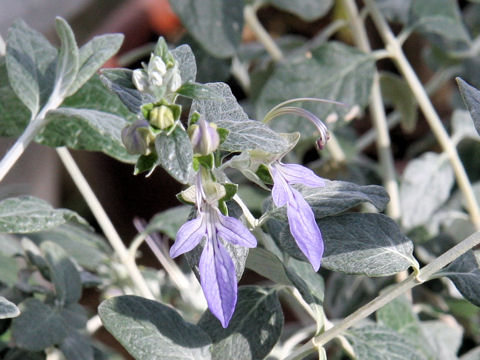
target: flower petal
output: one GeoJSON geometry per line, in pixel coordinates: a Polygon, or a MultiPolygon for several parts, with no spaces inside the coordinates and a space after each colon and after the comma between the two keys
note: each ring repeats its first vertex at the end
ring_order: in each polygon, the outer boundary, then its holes
{"type": "Polygon", "coordinates": [[[272,199],[274,203],[277,207],[281,207],[285,205],[289,201],[291,194],[290,188],[282,174],[279,169],[278,170],[279,165],[274,165],[270,167],[274,184],[272,190],[272,199]]]}
{"type": "Polygon", "coordinates": [[[237,283],[235,270],[233,261],[224,247],[217,241],[213,242],[208,240],[201,256],[199,264],[199,269],[202,288],[210,310],[214,316],[218,318],[224,328],[226,328],[233,314],[237,299],[237,283]]]}
{"type": "Polygon", "coordinates": [[[316,175],[312,170],[305,167],[301,165],[295,164],[281,164],[280,170],[286,180],[290,184],[301,184],[312,187],[321,187],[325,186],[324,180],[316,175]]]}
{"type": "Polygon", "coordinates": [[[324,245],[321,233],[316,222],[313,212],[308,204],[297,190],[292,189],[294,200],[288,203],[287,208],[287,215],[291,232],[297,244],[312,265],[315,271],[319,270],[324,250],[324,245]]]}
{"type": "Polygon", "coordinates": [[[220,220],[220,224],[217,225],[217,230],[221,238],[233,244],[251,248],[256,247],[257,243],[256,239],[244,225],[241,221],[235,218],[223,215],[219,213],[220,220]]]}
{"type": "Polygon", "coordinates": [[[170,256],[174,258],[182,254],[191,250],[199,244],[202,239],[206,234],[206,229],[202,222],[202,218],[197,218],[184,223],[177,233],[176,240],[170,250],[170,256]]]}

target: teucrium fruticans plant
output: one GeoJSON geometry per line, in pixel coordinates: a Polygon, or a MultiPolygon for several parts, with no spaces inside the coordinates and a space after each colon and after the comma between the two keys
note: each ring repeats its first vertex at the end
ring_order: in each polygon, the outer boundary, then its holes
{"type": "MultiPolygon", "coordinates": [[[[480,301],[478,253],[472,250],[480,241],[480,214],[477,202],[478,176],[468,154],[478,152],[480,95],[478,79],[472,74],[478,51],[472,6],[464,9],[467,26],[455,0],[365,1],[362,14],[353,0],[312,2],[268,1],[242,3],[234,0],[176,0],[171,5],[197,43],[196,59],[189,45],[171,46],[161,37],[138,69],[97,69],[120,48],[122,35],[100,35],[79,48],[68,24],[58,17],[55,26],[61,42],[59,50],[20,20],[8,31],[5,54],[0,40],[0,135],[19,137],[0,163],[0,178],[4,177],[32,140],[55,148],[103,230],[110,246],[79,215],[67,209],[56,209],[32,195],[4,198],[0,204],[0,357],[7,359],[115,359],[114,355],[97,345],[90,336],[102,324],[135,359],[301,359],[315,352],[321,358],[390,359],[455,359],[463,337],[479,345],[473,329],[479,326],[477,318],[480,301]],[[65,146],[74,149],[100,151],[120,161],[135,164],[133,173],[157,177],[156,168],[161,167],[185,188],[176,196],[183,204],[158,214],[149,223],[135,219],[138,235],[127,249],[65,146]],[[337,18],[310,42],[286,37],[275,42],[255,16],[258,8],[270,4],[309,22],[324,16],[334,5],[337,18]],[[418,106],[441,147],[431,147],[431,142],[408,149],[412,157],[399,177],[388,129],[400,122],[406,131],[414,131],[418,106]],[[452,113],[451,134],[447,133],[428,95],[453,75],[460,75],[457,81],[468,111],[457,109],[452,113]],[[428,63],[437,74],[427,87],[419,81],[401,46],[413,31],[426,38],[428,63]],[[234,80],[247,95],[248,115],[226,83],[196,81],[229,67],[234,80]],[[97,287],[106,298],[90,321],[79,302],[84,287],[97,287]],[[136,265],[137,250],[144,239],[161,263],[162,271],[136,265]],[[370,17],[386,47],[372,52],[362,15],[370,17]],[[359,137],[350,122],[368,109],[373,128],[359,137]],[[327,38],[348,24],[356,48],[327,38]],[[250,28],[264,48],[240,42],[243,25],[250,28]],[[400,74],[377,71],[375,60],[389,57],[400,74]],[[373,141],[377,143],[378,165],[362,152],[373,141]],[[265,278],[243,286],[252,277],[241,277],[247,269],[265,278]],[[433,288],[410,289],[432,279],[443,279],[433,288]],[[395,36],[386,20],[401,23],[404,29],[395,36]],[[452,291],[445,279],[450,279],[465,299],[452,291]],[[284,308],[296,318],[284,324],[284,308]],[[158,232],[173,240],[168,247],[158,232]],[[315,158],[308,166],[301,165],[302,160],[315,158]]],[[[474,359],[479,347],[460,359],[474,359]]]]}

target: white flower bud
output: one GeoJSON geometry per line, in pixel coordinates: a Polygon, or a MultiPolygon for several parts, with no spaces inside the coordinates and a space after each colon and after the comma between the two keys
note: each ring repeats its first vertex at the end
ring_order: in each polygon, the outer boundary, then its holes
{"type": "Polygon", "coordinates": [[[132,80],[135,86],[139,91],[144,92],[148,87],[148,81],[143,69],[137,69],[133,71],[132,80]]]}
{"type": "Polygon", "coordinates": [[[173,74],[171,78],[169,86],[169,90],[172,92],[176,91],[181,85],[181,77],[177,67],[175,67],[173,71],[173,74]]]}
{"type": "Polygon", "coordinates": [[[166,66],[161,57],[157,56],[153,56],[149,62],[147,72],[148,70],[148,76],[151,83],[155,86],[161,86],[163,83],[163,78],[167,71],[166,66]]]}

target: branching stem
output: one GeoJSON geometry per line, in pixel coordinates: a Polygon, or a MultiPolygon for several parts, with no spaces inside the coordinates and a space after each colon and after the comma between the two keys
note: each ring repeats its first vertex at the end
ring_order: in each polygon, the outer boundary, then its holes
{"type": "MultiPolygon", "coordinates": [[[[393,218],[398,220],[401,216],[399,190],[395,171],[390,138],[386,115],[381,93],[379,78],[379,74],[375,70],[369,107],[372,118],[373,125],[377,134],[377,150],[382,170],[384,185],[390,197],[390,201],[387,208],[387,213],[393,218]]],[[[343,0],[343,2],[349,18],[354,41],[358,48],[366,53],[371,53],[371,49],[365,27],[363,21],[360,20],[357,6],[354,0],[343,0]]]]}
{"type": "Polygon", "coordinates": [[[64,165],[98,222],[109,242],[122,263],[127,269],[133,283],[138,289],[141,295],[149,299],[155,299],[146,282],[121,239],[113,225],[95,194],[80,170],[74,159],[66,148],[57,148],[57,152],[64,165]]]}
{"type": "Polygon", "coordinates": [[[480,229],[480,211],[472,187],[454,144],[447,133],[424,88],[405,55],[398,40],[394,35],[384,18],[377,8],[373,0],[364,0],[374,23],[377,29],[399,70],[405,78],[436,138],[447,155],[455,173],[458,185],[466,201],[471,220],[477,230],[480,229]]]}
{"type": "Polygon", "coordinates": [[[472,248],[480,244],[480,232],[476,232],[464,240],[418,271],[417,275],[413,273],[403,281],[391,287],[380,295],[348,316],[338,323],[332,328],[317,336],[288,356],[285,360],[299,360],[314,352],[316,348],[322,346],[361,320],[367,317],[397,297],[416,286],[431,279],[434,274],[472,248]]]}

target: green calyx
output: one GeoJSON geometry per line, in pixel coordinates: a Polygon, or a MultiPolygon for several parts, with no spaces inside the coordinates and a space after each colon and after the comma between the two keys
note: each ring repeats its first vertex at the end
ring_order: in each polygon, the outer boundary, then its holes
{"type": "Polygon", "coordinates": [[[157,129],[163,130],[167,129],[173,125],[180,118],[181,112],[181,106],[176,104],[171,104],[166,101],[162,99],[162,100],[156,103],[150,103],[142,106],[141,111],[143,115],[149,122],[149,124],[157,129]]]}

